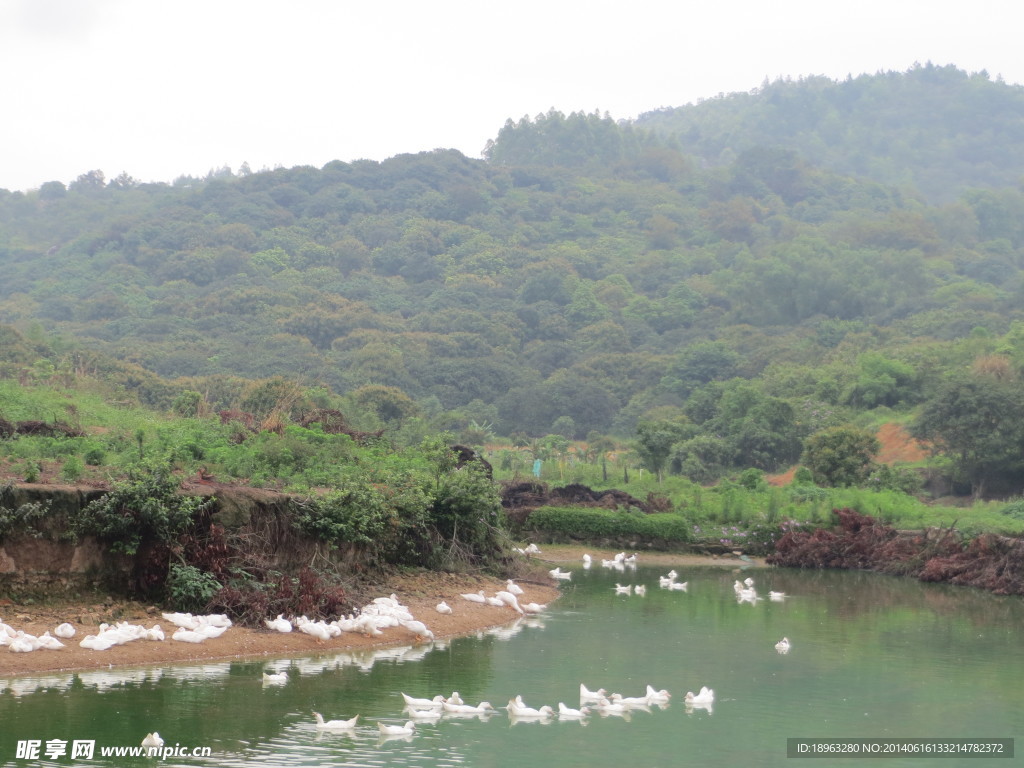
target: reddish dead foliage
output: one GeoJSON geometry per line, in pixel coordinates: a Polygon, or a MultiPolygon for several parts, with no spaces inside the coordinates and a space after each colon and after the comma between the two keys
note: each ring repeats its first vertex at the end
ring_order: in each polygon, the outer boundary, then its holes
{"type": "Polygon", "coordinates": [[[948,583],[981,588],[999,594],[1024,594],[1024,540],[986,533],[964,543],[953,529],[936,529],[915,533],[900,532],[854,510],[835,510],[838,524],[834,530],[820,528],[813,531],[790,530],[776,543],[776,553],[767,558],[767,563],[789,567],[855,569],[914,576],[923,581],[948,583]]]}

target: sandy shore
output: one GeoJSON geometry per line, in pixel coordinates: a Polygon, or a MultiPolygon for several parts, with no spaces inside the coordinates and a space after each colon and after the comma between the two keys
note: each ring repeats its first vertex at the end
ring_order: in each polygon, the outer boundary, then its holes
{"type": "MultiPolygon", "coordinates": [[[[323,643],[297,631],[286,634],[234,625],[220,637],[197,644],[169,640],[174,627],[161,617],[161,610],[154,606],[132,602],[108,601],[98,604],[19,605],[0,600],[0,619],[14,628],[38,636],[64,622],[72,624],[77,632],[62,649],[17,653],[0,647],[0,678],[42,673],[116,667],[311,654],[414,643],[416,638],[407,629],[391,628],[379,639],[349,632],[323,643]],[[96,634],[101,623],[113,624],[120,620],[148,627],[160,624],[169,639],[161,642],[139,640],[103,651],[80,648],[79,641],[88,634],[96,634]]],[[[480,575],[419,572],[391,577],[380,589],[380,596],[393,594],[433,631],[436,639],[451,638],[513,621],[517,615],[511,609],[470,602],[459,595],[483,589],[488,596],[505,587],[505,581],[480,575]],[[434,607],[444,599],[453,609],[452,615],[441,615],[434,607]]],[[[520,601],[547,604],[559,598],[559,586],[547,577],[545,565],[580,563],[583,551],[588,551],[596,562],[613,557],[613,552],[565,546],[550,546],[535,560],[532,578],[516,580],[525,591],[520,601]]],[[[739,560],[659,553],[640,554],[642,563],[662,565],[718,565],[737,568],[739,560]]]]}

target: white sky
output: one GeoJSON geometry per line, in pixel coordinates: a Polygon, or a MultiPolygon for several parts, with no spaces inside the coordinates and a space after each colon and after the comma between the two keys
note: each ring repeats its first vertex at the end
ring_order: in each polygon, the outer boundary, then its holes
{"type": "Polygon", "coordinates": [[[0,0],[0,189],[30,189],[52,179],[68,183],[89,170],[100,169],[111,179],[124,171],[142,181],[164,181],[248,162],[252,170],[372,158],[449,146],[475,158],[506,121],[555,109],[609,112],[616,119],[760,86],[766,78],[824,75],[836,79],[881,71],[904,71],[918,61],[988,72],[1013,84],[1024,83],[1021,35],[1024,7],[1020,0],[862,0],[845,4],[813,0],[423,0],[0,0]]]}

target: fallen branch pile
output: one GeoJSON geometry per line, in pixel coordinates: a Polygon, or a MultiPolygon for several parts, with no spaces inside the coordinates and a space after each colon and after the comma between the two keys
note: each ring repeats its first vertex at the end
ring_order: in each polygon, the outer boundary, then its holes
{"type": "Polygon", "coordinates": [[[899,531],[848,508],[834,511],[839,523],[834,530],[820,528],[813,531],[790,530],[776,543],[776,552],[766,560],[771,564],[789,567],[865,570],[913,576],[923,581],[978,587],[999,594],[1024,594],[1024,540],[992,534],[983,534],[964,542],[954,527],[909,533],[899,531]]]}

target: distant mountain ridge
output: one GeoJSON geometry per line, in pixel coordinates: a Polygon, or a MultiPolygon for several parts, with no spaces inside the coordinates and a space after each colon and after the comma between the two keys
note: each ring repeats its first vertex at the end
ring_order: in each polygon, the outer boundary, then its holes
{"type": "MultiPolygon", "coordinates": [[[[653,414],[686,423],[678,440],[699,442],[675,460],[695,475],[731,466],[786,467],[806,435],[880,407],[907,412],[922,403],[949,374],[988,354],[1024,370],[1024,226],[1022,89],[949,68],[928,66],[834,83],[817,77],[647,115],[630,124],[599,115],[550,113],[505,124],[480,161],[450,149],[371,161],[256,172],[225,170],[168,184],[146,184],[92,170],[68,185],[53,181],[30,193],[0,191],[0,320],[33,339],[58,338],[53,348],[94,350],[170,379],[163,387],[124,375],[125,387],[164,407],[182,390],[207,393],[212,408],[228,407],[224,377],[290,377],[377,405],[381,422],[419,419],[420,428],[459,430],[482,424],[501,434],[630,435],[653,414]]],[[[56,375],[43,365],[33,375],[56,375]]]]}
{"type": "Polygon", "coordinates": [[[1016,186],[1024,176],[1024,87],[990,79],[986,72],[968,73],[953,66],[936,66],[927,62],[903,73],[887,72],[834,81],[824,77],[769,81],[754,92],[729,94],[690,105],[644,113],[632,125],[674,138],[685,152],[720,166],[751,147],[765,145],[796,150],[806,162],[844,174],[918,190],[933,202],[949,202],[966,188],[1016,186]]]}

